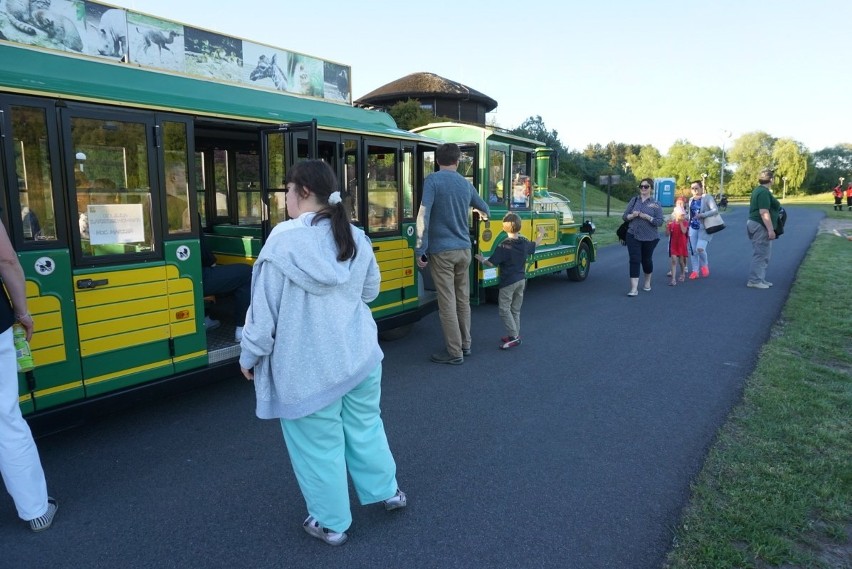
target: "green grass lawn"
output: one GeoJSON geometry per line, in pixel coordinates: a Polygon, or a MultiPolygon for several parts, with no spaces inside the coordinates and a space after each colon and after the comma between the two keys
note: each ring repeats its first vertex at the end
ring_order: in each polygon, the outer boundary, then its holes
{"type": "Polygon", "coordinates": [[[598,246],[605,246],[617,242],[615,231],[622,221],[621,216],[627,203],[615,198],[610,198],[610,217],[605,216],[607,198],[606,191],[590,185],[587,186],[584,199],[582,183],[574,178],[559,177],[549,180],[549,190],[567,197],[576,220],[590,219],[595,223],[596,229],[594,240],[598,246]],[[585,204],[586,215],[583,214],[585,204]]]}
{"type": "MultiPolygon", "coordinates": [[[[666,565],[667,569],[796,568],[852,568],[852,369],[852,242],[832,234],[819,234],[799,270],[789,298],[767,344],[762,349],[755,371],[747,380],[742,402],[732,411],[692,488],[692,497],[676,530],[676,537],[666,565]]],[[[831,218],[852,220],[852,215],[833,211],[824,201],[818,205],[831,218]]]]}

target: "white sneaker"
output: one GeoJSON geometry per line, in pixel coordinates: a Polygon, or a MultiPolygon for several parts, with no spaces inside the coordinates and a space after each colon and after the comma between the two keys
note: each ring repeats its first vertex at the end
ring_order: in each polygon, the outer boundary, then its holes
{"type": "Polygon", "coordinates": [[[239,343],[242,339],[243,333],[243,327],[241,326],[237,326],[235,330],[235,342],[239,343]]]}
{"type": "Polygon", "coordinates": [[[303,524],[303,527],[308,534],[332,546],[339,546],[346,542],[348,535],[344,532],[335,532],[324,527],[312,516],[309,516],[303,524]]]}
{"type": "Polygon", "coordinates": [[[398,489],[395,494],[395,495],[390,498],[383,501],[384,506],[387,511],[390,511],[406,507],[407,503],[407,497],[405,493],[398,489]]]}
{"type": "Polygon", "coordinates": [[[206,315],[205,314],[204,325],[205,329],[209,331],[217,328],[221,325],[220,321],[213,319],[206,315]]]}
{"type": "Polygon", "coordinates": [[[747,282],[747,287],[751,288],[766,289],[770,288],[771,285],[768,284],[764,282],[747,282]]]}

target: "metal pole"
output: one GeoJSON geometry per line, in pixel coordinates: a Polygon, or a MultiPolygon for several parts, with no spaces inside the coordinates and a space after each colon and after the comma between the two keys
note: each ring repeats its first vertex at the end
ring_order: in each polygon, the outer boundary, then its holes
{"type": "Polygon", "coordinates": [[[610,202],[611,192],[612,180],[612,176],[610,173],[608,176],[608,181],[607,188],[608,186],[607,197],[607,217],[611,216],[610,215],[610,202]]]}
{"type": "Polygon", "coordinates": [[[721,149],[722,154],[721,159],[720,184],[720,196],[724,196],[724,180],[725,158],[725,149],[726,139],[729,139],[732,135],[731,131],[723,130],[723,141],[721,149]]]}

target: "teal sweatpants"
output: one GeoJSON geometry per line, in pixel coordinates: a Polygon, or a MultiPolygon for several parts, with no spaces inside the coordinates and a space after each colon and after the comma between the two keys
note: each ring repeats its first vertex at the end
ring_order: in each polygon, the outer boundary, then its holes
{"type": "Polygon", "coordinates": [[[375,503],[392,497],[397,489],[396,466],[388,444],[380,414],[380,404],[382,368],[380,364],[367,378],[340,399],[313,414],[294,420],[280,419],[291,463],[310,515],[331,531],[342,532],[348,529],[352,521],[348,488],[347,467],[361,505],[375,503]]]}

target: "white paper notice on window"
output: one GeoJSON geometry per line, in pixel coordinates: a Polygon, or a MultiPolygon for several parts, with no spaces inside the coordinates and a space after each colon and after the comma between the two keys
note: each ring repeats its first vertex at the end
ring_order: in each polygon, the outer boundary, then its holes
{"type": "Polygon", "coordinates": [[[88,205],[88,218],[90,241],[92,245],[100,245],[144,242],[144,221],[142,204],[109,204],[107,205],[88,205]]]}

